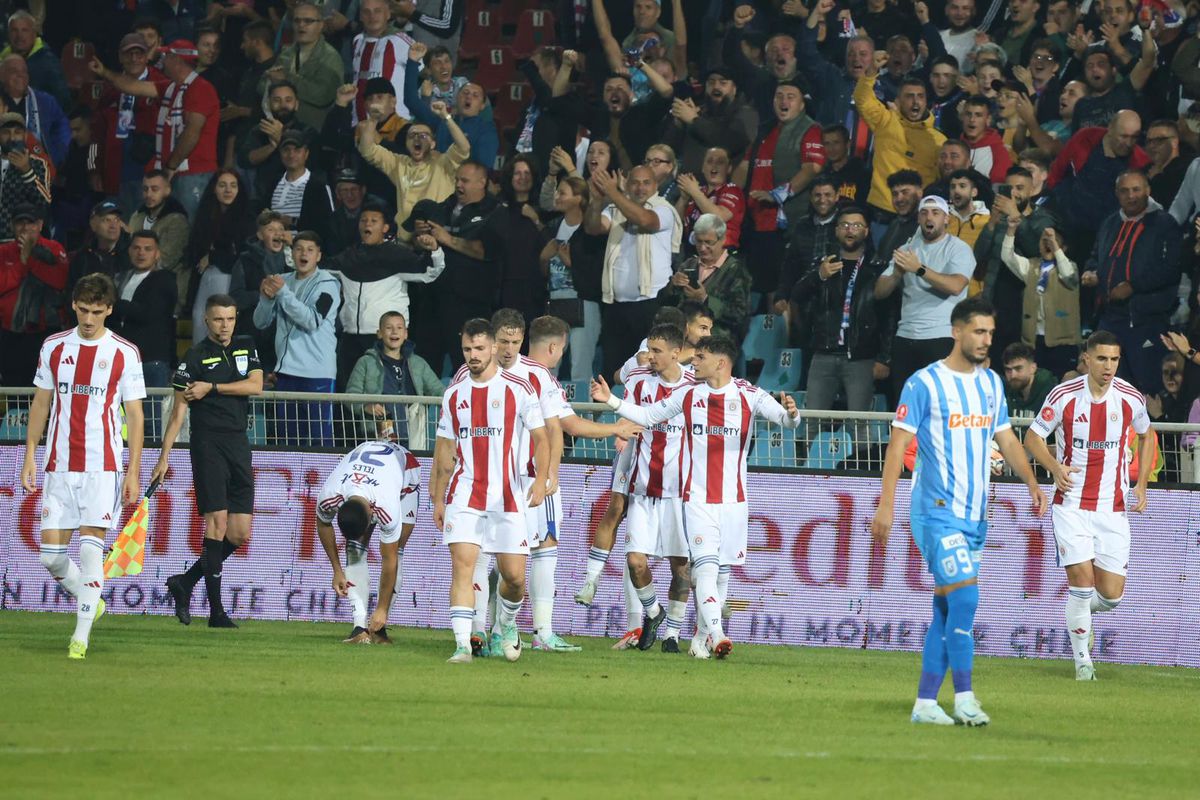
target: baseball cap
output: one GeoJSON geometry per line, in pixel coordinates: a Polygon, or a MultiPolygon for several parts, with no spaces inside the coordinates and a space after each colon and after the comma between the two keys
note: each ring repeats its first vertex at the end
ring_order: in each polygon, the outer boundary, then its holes
{"type": "Polygon", "coordinates": [[[441,212],[440,204],[430,199],[422,199],[415,204],[409,217],[401,225],[406,231],[415,232],[415,223],[418,221],[437,221],[441,218],[440,210],[441,212]]]}
{"type": "Polygon", "coordinates": [[[997,92],[1007,89],[1022,95],[1028,96],[1029,91],[1025,84],[1013,79],[1003,80],[998,79],[992,81],[991,88],[997,92]]]}
{"type": "Polygon", "coordinates": [[[722,65],[718,65],[709,69],[704,76],[704,83],[711,77],[714,76],[737,83],[737,78],[734,71],[722,65]]]}
{"type": "Polygon", "coordinates": [[[171,42],[164,50],[164,54],[173,55],[181,58],[193,65],[197,64],[199,56],[197,46],[191,41],[184,39],[178,39],[171,42]]]}
{"type": "Polygon", "coordinates": [[[334,183],[335,185],[339,183],[348,182],[357,184],[361,184],[362,182],[358,172],[350,168],[345,168],[338,171],[335,176],[334,183]]]}
{"type": "Polygon", "coordinates": [[[132,49],[140,49],[148,51],[148,46],[143,36],[137,32],[132,32],[125,35],[121,40],[119,48],[119,52],[123,53],[132,49]]]}
{"type": "Polygon", "coordinates": [[[29,204],[16,205],[11,218],[12,222],[25,221],[39,221],[43,219],[42,213],[36,206],[29,204]]]}
{"type": "Polygon", "coordinates": [[[287,129],[281,136],[278,147],[281,149],[286,146],[290,145],[298,147],[308,147],[308,140],[302,131],[294,129],[287,129]]]}
{"type": "Polygon", "coordinates": [[[0,127],[16,124],[24,127],[26,123],[24,116],[17,112],[7,112],[0,115],[0,127]]]}
{"type": "Polygon", "coordinates": [[[363,97],[379,94],[384,94],[394,96],[396,95],[394,85],[388,80],[381,77],[376,77],[368,80],[365,85],[363,97]]]}
{"type": "Polygon", "coordinates": [[[949,214],[949,207],[947,201],[942,197],[935,195],[928,195],[923,197],[919,204],[918,211],[924,210],[930,208],[938,210],[945,214],[949,214]]]}
{"type": "Polygon", "coordinates": [[[120,208],[114,201],[103,201],[93,206],[90,215],[92,217],[100,217],[115,214],[120,215],[120,208]]]}

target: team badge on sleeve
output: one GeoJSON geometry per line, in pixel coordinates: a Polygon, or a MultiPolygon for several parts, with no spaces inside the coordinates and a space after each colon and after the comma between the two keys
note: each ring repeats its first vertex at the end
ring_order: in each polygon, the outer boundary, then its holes
{"type": "Polygon", "coordinates": [[[1042,410],[1041,415],[1042,419],[1047,422],[1053,422],[1055,415],[1054,408],[1047,406],[1042,410]]]}
{"type": "Polygon", "coordinates": [[[908,408],[906,404],[900,404],[896,410],[895,419],[896,421],[901,422],[905,420],[908,414],[908,408]]]}

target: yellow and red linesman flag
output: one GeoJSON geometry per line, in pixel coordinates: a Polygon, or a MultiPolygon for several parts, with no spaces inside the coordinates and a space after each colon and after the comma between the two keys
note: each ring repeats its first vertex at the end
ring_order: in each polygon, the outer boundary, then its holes
{"type": "Polygon", "coordinates": [[[144,565],[145,544],[148,528],[148,510],[149,500],[159,485],[159,481],[153,481],[129,520],[117,538],[104,565],[105,577],[111,579],[128,575],[133,576],[141,573],[144,565]]]}

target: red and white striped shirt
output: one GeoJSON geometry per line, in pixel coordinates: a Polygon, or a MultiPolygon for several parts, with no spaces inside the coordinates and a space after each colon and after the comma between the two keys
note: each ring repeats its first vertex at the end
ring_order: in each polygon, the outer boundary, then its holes
{"type": "Polygon", "coordinates": [[[367,37],[365,33],[357,35],[354,40],[352,63],[354,67],[353,83],[358,87],[358,94],[354,105],[352,123],[355,125],[366,116],[365,91],[367,81],[373,78],[382,77],[389,81],[394,88],[397,101],[396,114],[406,119],[413,117],[404,103],[404,92],[405,72],[408,64],[410,47],[414,40],[405,33],[393,33],[382,37],[367,37]]]}
{"type": "Polygon", "coordinates": [[[767,392],[741,379],[734,379],[719,389],[714,389],[704,382],[675,393],[649,406],[641,406],[622,399],[617,409],[621,415],[645,427],[670,420],[682,413],[684,420],[683,458],[685,471],[683,499],[713,504],[746,502],[747,460],[753,433],[753,420],[757,416],[789,428],[798,427],[800,420],[798,416],[794,418],[767,392]]]}
{"type": "Polygon", "coordinates": [[[140,354],[137,346],[107,330],[96,340],[84,340],[75,328],[47,337],[42,346],[34,381],[35,387],[55,393],[51,402],[44,468],[46,472],[121,472],[123,465],[120,408],[124,402],[146,398],[146,392],[140,354]]]}
{"type": "Polygon", "coordinates": [[[446,502],[451,506],[486,511],[520,512],[527,508],[519,477],[521,472],[519,444],[528,431],[544,427],[544,420],[538,400],[529,382],[500,368],[488,382],[478,383],[469,377],[452,383],[444,393],[437,437],[456,440],[456,467],[448,486],[446,502]]]}
{"type": "Polygon", "coordinates": [[[1054,503],[1092,511],[1124,512],[1128,485],[1127,445],[1131,429],[1140,435],[1149,431],[1150,421],[1143,396],[1128,382],[1115,377],[1102,399],[1095,400],[1088,386],[1088,377],[1084,375],[1061,384],[1052,390],[1030,428],[1045,439],[1058,430],[1058,455],[1063,464],[1080,468],[1081,472],[1074,475],[1072,489],[1066,494],[1056,490],[1054,503]]]}
{"type": "MultiPolygon", "coordinates": [[[[636,443],[638,448],[630,481],[631,493],[656,498],[677,498],[681,496],[684,481],[683,446],[685,424],[683,414],[672,419],[654,424],[638,436],[636,443]]],[[[638,406],[647,407],[697,384],[690,371],[681,369],[681,378],[676,382],[671,384],[651,369],[635,369],[625,376],[625,397],[638,406]]]]}

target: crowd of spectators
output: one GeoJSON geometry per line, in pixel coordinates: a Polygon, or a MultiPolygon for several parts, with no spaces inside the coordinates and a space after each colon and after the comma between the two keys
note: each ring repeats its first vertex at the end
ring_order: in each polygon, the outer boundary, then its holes
{"type": "MultiPolygon", "coordinates": [[[[239,331],[256,335],[271,387],[434,394],[463,359],[456,340],[461,322],[507,306],[531,318],[554,313],[572,327],[562,379],[612,374],[634,352],[661,307],[704,304],[717,332],[742,340],[755,314],[783,315],[791,347],[802,350],[809,407],[870,409],[878,393],[894,401],[910,373],[949,351],[949,310],[965,296],[983,294],[1000,310],[990,364],[1004,375],[1014,412],[1033,413],[1050,385],[1076,370],[1082,337],[1095,328],[1115,332],[1125,349],[1121,372],[1148,396],[1157,420],[1200,420],[1196,267],[1200,216],[1200,4],[1194,0],[725,0],[542,0],[517,21],[484,0],[131,0],[115,3],[1,0],[6,19],[0,75],[0,383],[29,385],[40,338],[70,324],[69,290],[82,275],[101,271],[116,279],[120,298],[112,325],[142,349],[149,385],[166,386],[178,333],[201,339],[206,298],[228,292],[239,304],[239,331]],[[511,28],[536,24],[534,45],[519,53],[511,28]],[[475,25],[495,34],[479,53],[475,25]]],[[[328,437],[328,404],[292,414],[328,437]]],[[[371,413],[407,427],[415,408],[380,406],[371,413]]]]}

